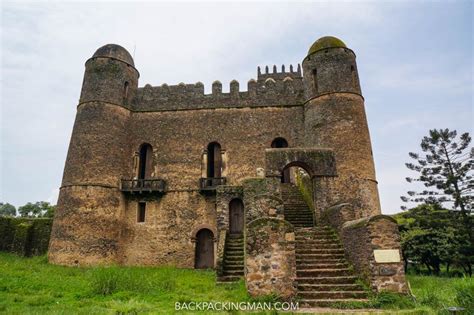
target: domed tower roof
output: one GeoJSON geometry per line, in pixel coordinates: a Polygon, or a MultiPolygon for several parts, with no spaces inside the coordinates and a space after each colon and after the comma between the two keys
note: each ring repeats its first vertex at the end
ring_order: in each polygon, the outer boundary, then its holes
{"type": "Polygon", "coordinates": [[[133,66],[134,66],[134,62],[132,57],[128,51],[126,49],[119,45],[115,44],[108,44],[99,48],[94,54],[92,58],[97,57],[108,57],[120,60],[133,66]]]}
{"type": "Polygon", "coordinates": [[[326,36],[320,38],[313,43],[308,52],[308,56],[309,55],[317,51],[329,48],[347,48],[347,47],[343,41],[335,37],[331,36],[326,36]]]}

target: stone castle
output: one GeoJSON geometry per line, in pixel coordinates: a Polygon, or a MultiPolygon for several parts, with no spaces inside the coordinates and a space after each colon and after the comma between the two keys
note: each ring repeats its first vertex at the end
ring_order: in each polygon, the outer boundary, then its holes
{"type": "Polygon", "coordinates": [[[248,81],[247,91],[240,91],[238,81],[230,82],[230,93],[223,93],[221,82],[212,83],[212,94],[205,94],[203,83],[138,87],[139,73],[130,54],[122,46],[111,44],[100,47],[86,63],[82,89],[68,152],[49,248],[49,262],[64,265],[170,265],[187,268],[215,268],[219,281],[231,281],[244,277],[249,293],[254,296],[273,293],[285,298],[300,297],[307,305],[322,305],[330,301],[365,300],[366,293],[355,280],[362,279],[375,291],[407,292],[407,287],[401,260],[398,229],[394,220],[381,214],[370,138],[354,52],[339,39],[327,36],[314,42],[300,66],[258,70],[257,79],[248,81]],[[289,170],[296,167],[304,169],[308,175],[312,202],[307,203],[291,178],[289,170]]]}

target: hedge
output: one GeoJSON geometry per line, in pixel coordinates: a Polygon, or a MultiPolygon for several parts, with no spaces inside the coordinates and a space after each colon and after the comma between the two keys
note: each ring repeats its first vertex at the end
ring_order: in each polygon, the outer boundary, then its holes
{"type": "Polygon", "coordinates": [[[12,252],[22,256],[44,255],[47,252],[51,230],[52,222],[52,218],[27,218],[5,217],[0,217],[0,251],[12,252]]]}

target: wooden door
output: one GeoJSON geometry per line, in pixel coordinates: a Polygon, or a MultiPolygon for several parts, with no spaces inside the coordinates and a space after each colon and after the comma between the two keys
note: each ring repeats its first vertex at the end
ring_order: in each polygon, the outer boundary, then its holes
{"type": "Polygon", "coordinates": [[[239,199],[234,199],[230,202],[229,207],[229,217],[230,215],[229,222],[230,226],[229,229],[231,234],[240,234],[243,232],[244,224],[244,206],[241,200],[239,199]]]}
{"type": "Polygon", "coordinates": [[[197,233],[196,238],[195,264],[195,269],[199,269],[214,268],[214,243],[213,239],[214,235],[210,230],[206,229],[202,229],[197,233]]]}

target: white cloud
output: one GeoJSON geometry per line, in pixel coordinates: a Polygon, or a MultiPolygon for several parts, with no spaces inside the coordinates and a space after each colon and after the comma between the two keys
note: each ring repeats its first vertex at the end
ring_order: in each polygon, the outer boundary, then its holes
{"type": "MultiPolygon", "coordinates": [[[[220,79],[227,91],[230,80],[237,79],[244,90],[248,79],[256,76],[256,66],[301,62],[312,42],[318,37],[331,34],[340,37],[358,54],[358,65],[368,106],[369,123],[371,127],[383,205],[392,204],[393,194],[399,195],[403,183],[398,186],[396,193],[384,187],[396,187],[398,178],[393,174],[384,170],[392,164],[401,162],[391,159],[382,164],[387,157],[410,151],[416,141],[398,145],[390,149],[384,143],[394,143],[399,138],[417,138],[433,118],[442,121],[433,111],[425,120],[413,119],[402,105],[408,101],[406,95],[415,91],[422,97],[436,96],[449,97],[455,94],[473,94],[465,87],[472,83],[470,68],[457,53],[464,46],[450,47],[453,53],[440,57],[435,53],[413,56],[408,63],[400,54],[406,43],[422,37],[416,30],[405,30],[406,15],[424,24],[426,20],[422,9],[403,12],[403,17],[397,14],[406,4],[367,2],[314,3],[294,2],[183,3],[129,3],[110,1],[104,3],[90,2],[61,3],[57,2],[21,3],[2,2],[1,127],[1,173],[0,200],[20,205],[29,201],[57,199],[53,192],[59,187],[81,85],[85,62],[99,46],[112,42],[120,44],[135,54],[136,65],[141,74],[140,85],[202,81],[209,92],[212,80],[220,79]],[[389,118],[380,108],[388,109],[398,103],[401,109],[389,118]],[[393,99],[386,99],[386,91],[397,91],[393,99]],[[417,129],[417,135],[411,134],[408,129],[417,129]],[[384,47],[388,40],[393,47],[384,47]]],[[[460,111],[442,115],[449,125],[466,124],[465,99],[457,99],[454,104],[460,111]]],[[[453,26],[439,23],[444,31],[461,32],[453,26]]],[[[427,37],[437,33],[434,28],[427,37]]]]}

